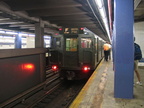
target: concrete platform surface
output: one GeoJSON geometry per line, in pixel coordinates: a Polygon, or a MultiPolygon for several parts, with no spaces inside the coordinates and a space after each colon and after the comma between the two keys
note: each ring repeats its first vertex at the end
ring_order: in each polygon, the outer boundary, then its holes
{"type": "MultiPolygon", "coordinates": [[[[141,79],[143,84],[142,86],[135,84],[134,87],[134,98],[132,99],[124,99],[114,98],[114,76],[113,65],[112,61],[107,61],[109,62],[103,61],[102,61],[98,67],[92,75],[91,77],[83,88],[79,94],[70,106],[70,108],[144,108],[144,70],[143,66],[140,66],[139,68],[139,72],[141,76],[141,79]]],[[[134,73],[134,80],[136,83],[137,79],[134,73]]]]}

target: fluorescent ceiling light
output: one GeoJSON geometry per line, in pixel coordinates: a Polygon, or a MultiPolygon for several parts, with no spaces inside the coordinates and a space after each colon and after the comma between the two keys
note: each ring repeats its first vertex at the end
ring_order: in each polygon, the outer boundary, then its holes
{"type": "Polygon", "coordinates": [[[98,6],[98,8],[102,8],[103,4],[102,5],[102,0],[95,0],[95,1],[98,6]]]}
{"type": "Polygon", "coordinates": [[[98,7],[99,12],[101,17],[101,19],[103,22],[108,36],[111,41],[109,29],[107,15],[106,17],[105,7],[103,5],[103,0],[95,0],[95,2],[98,7]]]}
{"type": "Polygon", "coordinates": [[[50,39],[52,37],[48,36],[44,36],[44,38],[50,39]]]}
{"type": "Polygon", "coordinates": [[[106,17],[105,10],[104,8],[101,8],[99,9],[102,19],[106,17]]]}
{"type": "Polygon", "coordinates": [[[24,33],[18,33],[22,36],[28,36],[28,34],[24,33]]]}
{"type": "Polygon", "coordinates": [[[3,31],[0,30],[0,33],[5,33],[5,31],[1,30],[3,31]]]}
{"type": "Polygon", "coordinates": [[[15,32],[14,32],[6,31],[6,34],[19,34],[15,32]]]}
{"type": "Polygon", "coordinates": [[[32,37],[36,36],[34,34],[29,34],[28,36],[32,37]]]}

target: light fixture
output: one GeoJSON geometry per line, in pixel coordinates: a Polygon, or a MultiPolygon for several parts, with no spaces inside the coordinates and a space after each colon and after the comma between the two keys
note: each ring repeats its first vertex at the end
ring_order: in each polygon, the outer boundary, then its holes
{"type": "Polygon", "coordinates": [[[96,4],[97,4],[98,8],[102,8],[103,5],[101,0],[95,0],[96,4]]]}
{"type": "Polygon", "coordinates": [[[109,38],[109,40],[111,40],[110,35],[109,27],[108,24],[108,20],[106,15],[105,8],[103,2],[103,0],[95,0],[95,2],[98,8],[99,12],[101,16],[101,20],[102,20],[106,30],[107,34],[109,38]]]}
{"type": "Polygon", "coordinates": [[[9,34],[19,34],[17,32],[7,31],[4,33],[9,34]]]}

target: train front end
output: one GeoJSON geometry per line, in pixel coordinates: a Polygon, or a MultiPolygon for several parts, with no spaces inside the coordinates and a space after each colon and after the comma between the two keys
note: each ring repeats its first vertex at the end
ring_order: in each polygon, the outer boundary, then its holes
{"type": "MultiPolygon", "coordinates": [[[[52,57],[56,59],[57,58],[57,61],[54,65],[60,69],[60,76],[63,78],[70,80],[77,80],[87,78],[91,75],[92,72],[95,68],[95,61],[98,61],[94,59],[97,58],[95,54],[96,51],[93,49],[95,49],[94,42],[94,36],[89,34],[84,34],[83,29],[85,28],[65,28],[63,29],[59,29],[62,31],[60,31],[62,35],[53,38],[53,43],[56,43],[55,48],[58,54],[57,53],[57,57],[56,57],[52,57]],[[59,47],[58,45],[59,43],[59,47]]],[[[56,54],[55,52],[54,56],[56,54]]],[[[53,56],[52,54],[51,56],[53,56]]]]}

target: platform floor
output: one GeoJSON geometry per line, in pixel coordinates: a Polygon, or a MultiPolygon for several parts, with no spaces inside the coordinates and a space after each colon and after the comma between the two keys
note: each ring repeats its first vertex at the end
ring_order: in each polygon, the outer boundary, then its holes
{"type": "MultiPolygon", "coordinates": [[[[134,98],[132,99],[124,99],[114,98],[114,76],[113,65],[112,61],[106,62],[107,61],[102,61],[98,67],[92,75],[91,77],[83,88],[79,94],[70,106],[70,108],[144,108],[144,69],[142,65],[141,67],[140,65],[139,70],[141,77],[141,81],[142,79],[143,86],[137,85],[135,83],[134,88],[134,98]]],[[[137,79],[136,76],[134,74],[134,80],[136,83],[137,79]]]]}

